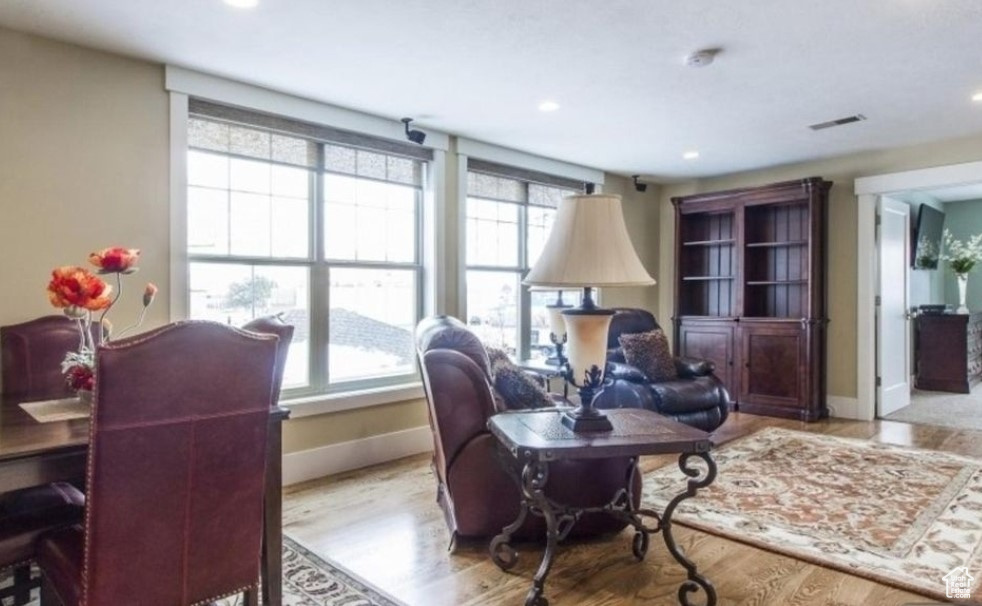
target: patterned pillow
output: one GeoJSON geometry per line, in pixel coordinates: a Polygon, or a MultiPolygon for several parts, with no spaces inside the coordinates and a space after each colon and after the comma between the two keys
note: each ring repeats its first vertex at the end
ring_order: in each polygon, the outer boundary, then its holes
{"type": "Polygon", "coordinates": [[[648,332],[629,334],[622,334],[619,339],[627,363],[638,368],[653,382],[658,382],[677,379],[678,376],[673,356],[671,354],[667,338],[662,329],[656,329],[648,332]]]}
{"type": "Polygon", "coordinates": [[[531,376],[520,368],[510,363],[498,365],[494,375],[494,386],[508,410],[549,407],[554,405],[550,396],[531,376]]]}
{"type": "Polygon", "coordinates": [[[492,378],[496,371],[496,367],[502,364],[512,364],[508,356],[504,350],[490,346],[486,346],[485,348],[487,352],[489,360],[489,365],[492,378]]]}
{"type": "Polygon", "coordinates": [[[504,351],[493,347],[486,347],[491,364],[492,388],[506,409],[522,409],[546,407],[555,405],[549,394],[527,373],[512,363],[510,359],[504,351]]]}

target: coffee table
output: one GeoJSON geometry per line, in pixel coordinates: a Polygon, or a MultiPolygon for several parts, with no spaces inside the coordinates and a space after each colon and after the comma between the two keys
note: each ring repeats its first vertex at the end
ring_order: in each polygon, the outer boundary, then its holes
{"type": "MultiPolygon", "coordinates": [[[[640,561],[646,556],[650,534],[661,533],[668,551],[687,571],[687,577],[678,590],[679,603],[688,606],[690,594],[705,592],[707,606],[715,606],[717,599],[715,589],[678,547],[672,532],[672,516],[678,505],[712,483],[716,475],[716,466],[710,454],[712,443],[707,433],[644,409],[617,409],[604,411],[611,420],[614,430],[607,432],[575,433],[561,424],[561,408],[500,413],[487,421],[489,429],[509,456],[523,464],[522,477],[516,479],[521,489],[522,499],[519,517],[491,541],[489,548],[491,558],[500,569],[508,570],[517,562],[518,554],[510,544],[512,536],[522,525],[529,513],[543,517],[547,525],[546,548],[525,602],[525,606],[549,606],[543,594],[545,582],[551,568],[557,546],[584,513],[603,511],[622,519],[634,528],[633,554],[640,561]],[[578,508],[559,503],[546,496],[545,491],[549,476],[549,465],[553,460],[629,457],[625,487],[612,496],[609,503],[600,507],[578,508]],[[674,496],[662,512],[635,508],[631,480],[641,455],[679,453],[679,468],[688,478],[686,490],[674,496]],[[693,465],[696,459],[703,461],[705,465],[693,465]],[[652,525],[646,525],[643,518],[652,519],[652,525]]],[[[505,465],[510,472],[514,469],[512,465],[505,465]]]]}

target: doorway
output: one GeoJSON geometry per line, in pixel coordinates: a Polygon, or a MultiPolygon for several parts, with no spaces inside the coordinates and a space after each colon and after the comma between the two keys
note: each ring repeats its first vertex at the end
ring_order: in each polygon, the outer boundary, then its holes
{"type": "MultiPolygon", "coordinates": [[[[857,369],[856,400],[842,403],[840,416],[865,420],[872,420],[877,417],[877,372],[880,365],[879,359],[876,298],[879,294],[879,254],[876,236],[876,224],[877,208],[882,197],[895,198],[938,190],[954,190],[962,186],[982,188],[982,161],[978,161],[860,178],[855,181],[855,192],[857,199],[857,321],[856,325],[857,369]]],[[[920,274],[908,277],[909,284],[921,279],[920,274]]],[[[982,285],[982,272],[976,278],[982,285]]]]}
{"type": "Polygon", "coordinates": [[[982,372],[974,358],[982,348],[982,338],[973,327],[982,321],[982,289],[968,300],[969,309],[977,315],[956,314],[958,296],[953,275],[944,262],[937,259],[940,250],[942,227],[958,240],[966,241],[982,231],[982,183],[895,192],[880,196],[877,202],[876,242],[877,257],[876,306],[876,417],[894,421],[982,429],[982,372]]]}

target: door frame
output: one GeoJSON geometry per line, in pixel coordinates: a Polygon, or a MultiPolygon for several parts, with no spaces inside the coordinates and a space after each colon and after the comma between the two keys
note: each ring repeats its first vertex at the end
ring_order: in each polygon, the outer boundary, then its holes
{"type": "Polygon", "coordinates": [[[877,201],[880,196],[927,189],[982,183],[982,161],[978,161],[864,177],[855,180],[854,187],[857,203],[857,396],[855,411],[838,411],[836,416],[844,416],[870,421],[876,418],[876,360],[875,305],[878,253],[875,235],[875,220],[877,201]]]}

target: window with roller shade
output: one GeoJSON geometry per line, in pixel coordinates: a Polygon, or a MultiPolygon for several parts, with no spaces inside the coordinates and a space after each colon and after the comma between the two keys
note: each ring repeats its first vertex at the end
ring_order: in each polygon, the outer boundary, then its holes
{"type": "MultiPolygon", "coordinates": [[[[559,202],[565,196],[583,192],[583,184],[570,180],[474,160],[468,160],[465,232],[466,251],[466,313],[468,325],[488,345],[499,347],[515,357],[539,359],[548,356],[552,349],[546,305],[555,303],[557,291],[531,291],[520,282],[538,258],[550,233],[559,202]]],[[[577,289],[563,292],[564,303],[578,304],[581,294],[577,289]]]]}
{"type": "Polygon", "coordinates": [[[304,395],[408,382],[416,376],[412,332],[421,315],[421,213],[430,150],[278,117],[191,100],[188,128],[187,232],[189,317],[240,325],[255,317],[276,314],[296,327],[283,383],[288,395],[304,395]]]}

